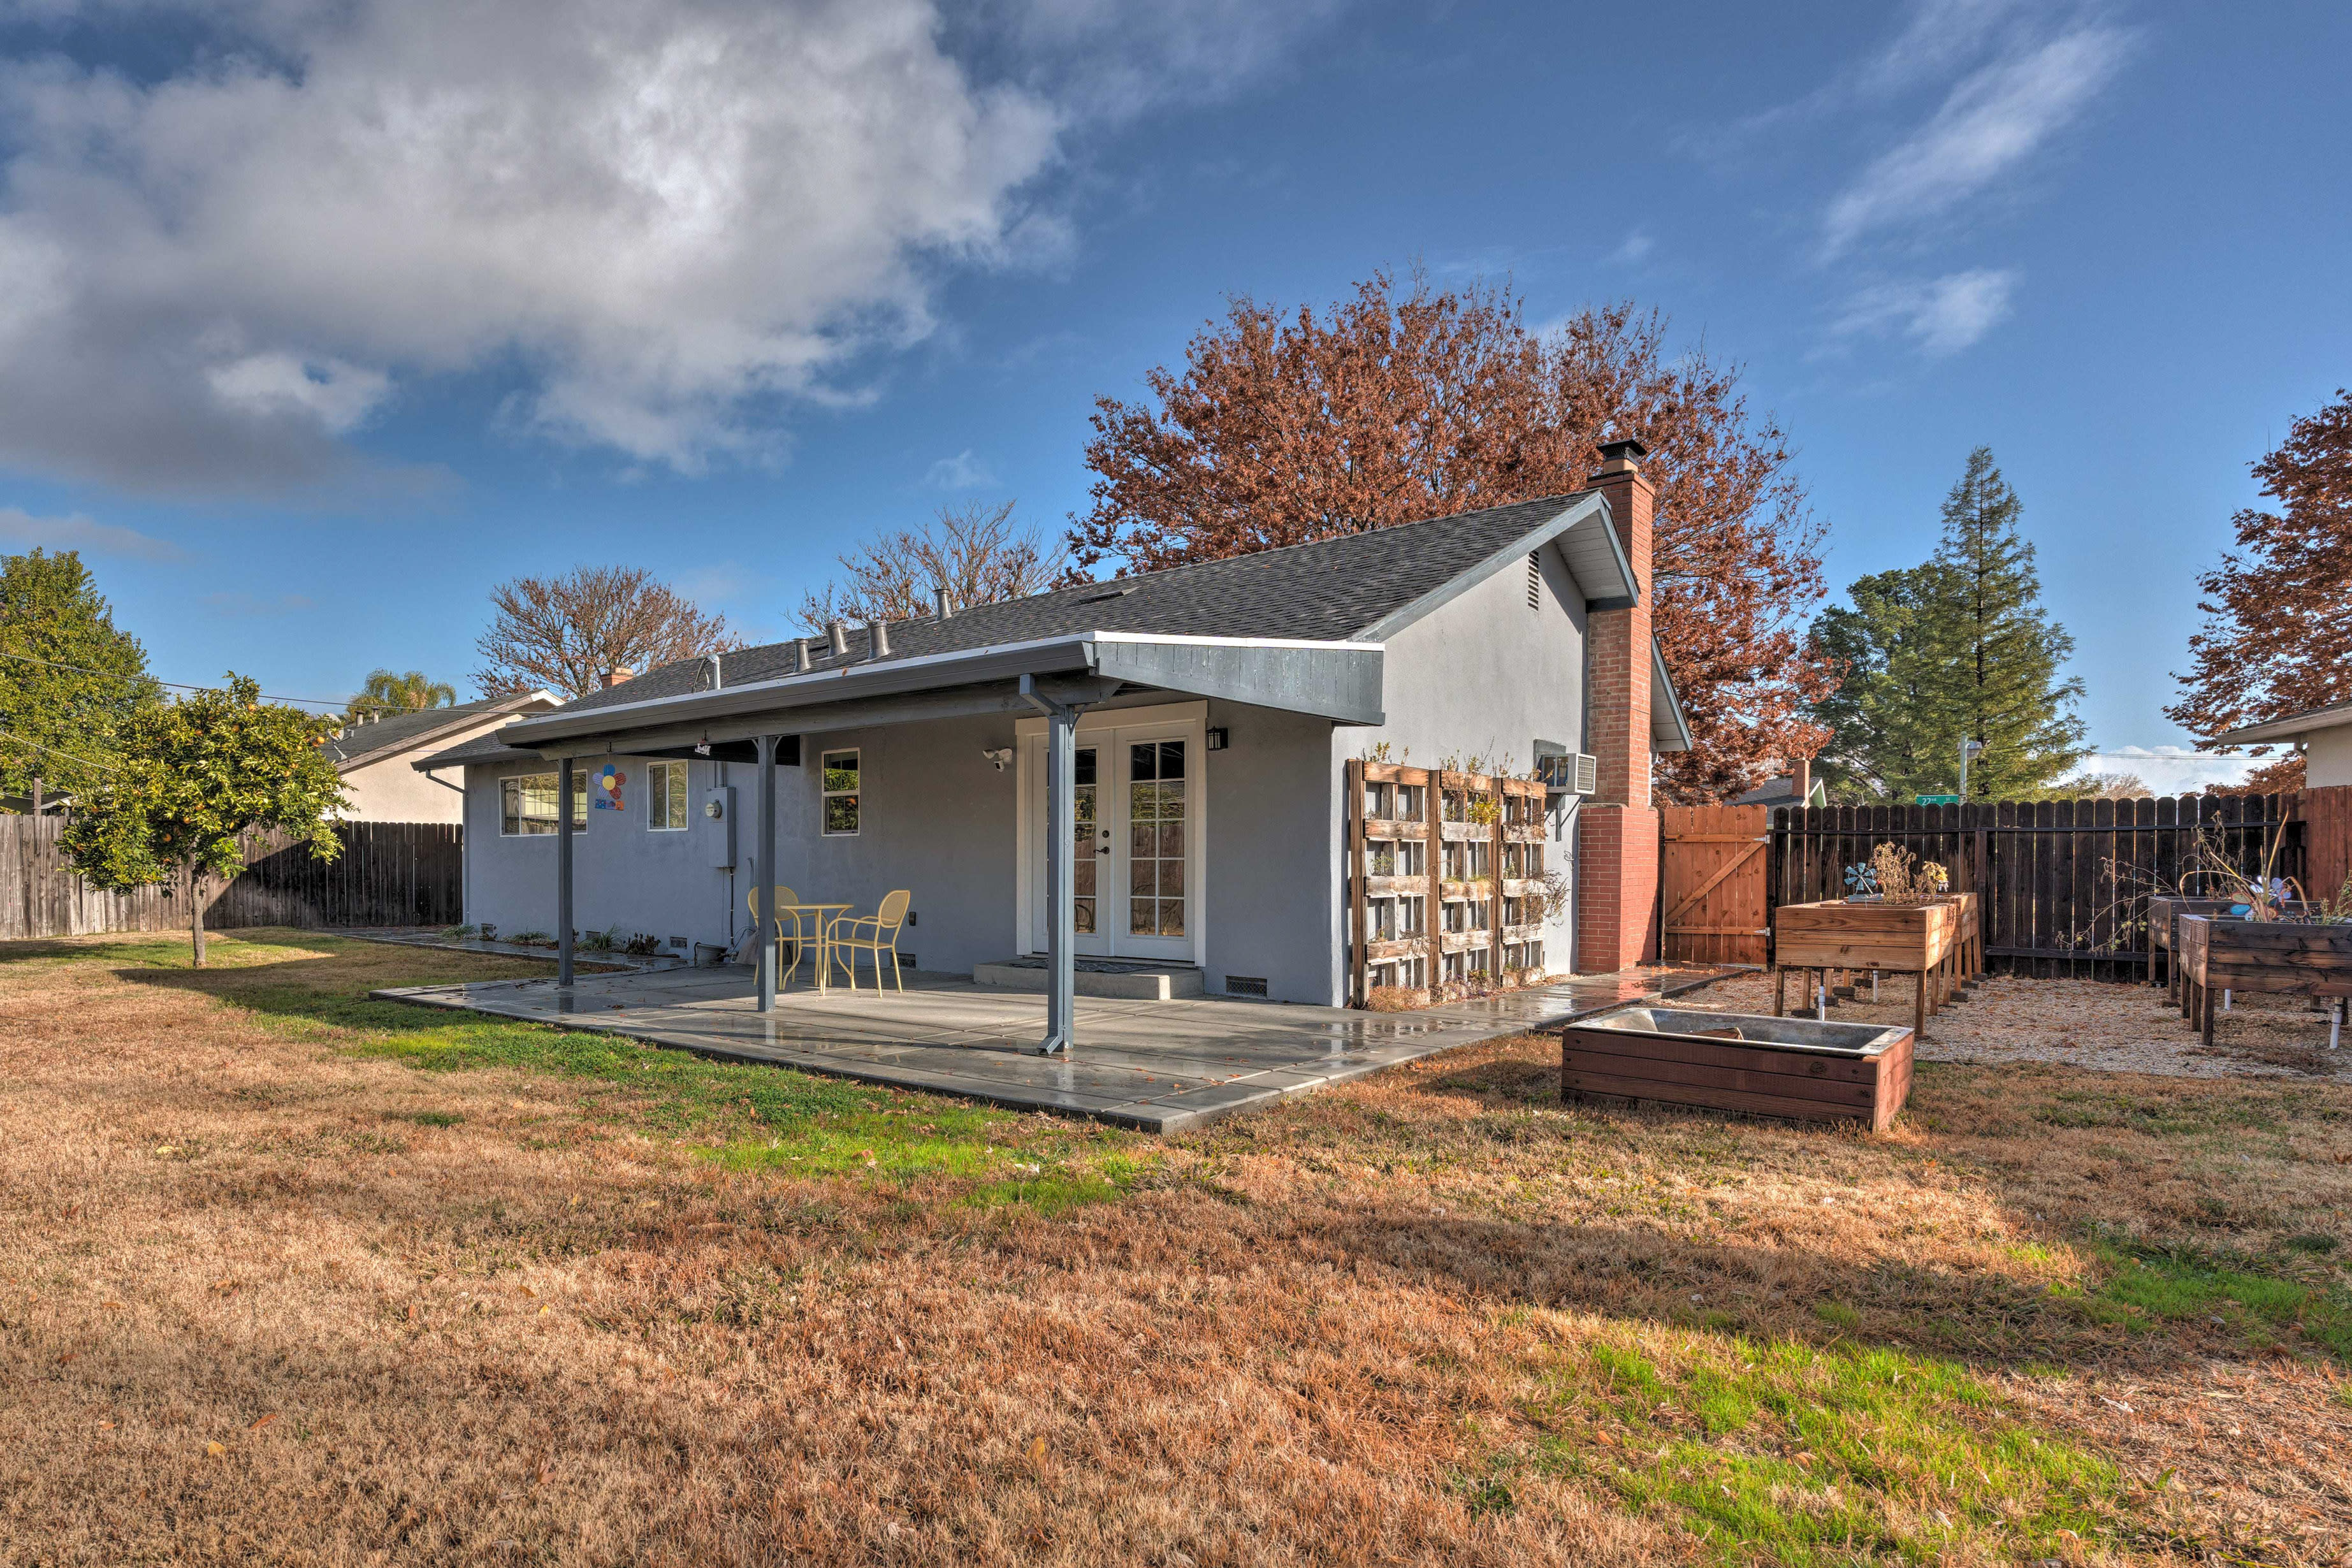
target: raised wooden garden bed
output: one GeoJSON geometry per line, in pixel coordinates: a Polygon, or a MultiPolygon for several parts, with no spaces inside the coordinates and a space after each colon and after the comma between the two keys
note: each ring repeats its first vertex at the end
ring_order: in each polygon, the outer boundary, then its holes
{"type": "Polygon", "coordinates": [[[1590,1097],[1692,1106],[1802,1121],[1860,1122],[1885,1131],[1906,1103],[1911,1081],[1915,1033],[1911,1028],[1633,1006],[1577,1022],[1563,1028],[1562,1095],[1567,1100],[1590,1097]]]}
{"type": "Polygon", "coordinates": [[[2308,996],[2340,1003],[2352,995],[2352,925],[2299,923],[2290,921],[2249,921],[2186,913],[2176,920],[2175,950],[2182,974],[2184,1013],[2199,1027],[2205,1045],[2213,1043],[2218,995],[2226,991],[2245,991],[2308,996]]]}
{"type": "MultiPolygon", "coordinates": [[[[2178,921],[2185,915],[2226,916],[2231,909],[2243,903],[2242,899],[2154,895],[2148,902],[2148,924],[2151,952],[2150,980],[2156,982],[2156,954],[2161,953],[2165,973],[2161,982],[2167,986],[2168,997],[2176,1003],[2180,1001],[2180,967],[2176,955],[2178,921]]],[[[2281,911],[2291,915],[2300,913],[2309,906],[2291,900],[2281,903],[2281,911]]]]}
{"type": "Polygon", "coordinates": [[[1973,892],[1960,892],[1917,903],[1831,901],[1782,905],[1773,912],[1775,1016],[1785,1016],[1785,976],[1792,969],[1809,976],[1814,986],[1827,988],[1834,973],[1909,973],[1916,976],[1914,1029],[1924,1033],[1926,1022],[1959,984],[1983,969],[1978,901],[1973,892]]]}

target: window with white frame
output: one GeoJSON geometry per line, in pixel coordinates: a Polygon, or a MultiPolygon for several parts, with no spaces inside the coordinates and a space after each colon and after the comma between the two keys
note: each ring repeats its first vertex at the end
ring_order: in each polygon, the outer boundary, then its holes
{"type": "Polygon", "coordinates": [[[646,770],[647,801],[646,824],[649,831],[682,831],[688,827],[688,763],[683,760],[650,763],[646,770]]]}
{"type": "Polygon", "coordinates": [[[821,811],[822,831],[824,836],[851,836],[859,833],[861,815],[861,759],[857,748],[822,752],[820,773],[822,791],[821,811]]]}
{"type": "MultiPolygon", "coordinates": [[[[501,780],[501,837],[552,835],[557,833],[557,774],[553,772],[539,774],[510,776],[501,780]]],[[[585,827],[587,808],[587,773],[583,771],[572,772],[572,822],[575,829],[585,827]]]]}

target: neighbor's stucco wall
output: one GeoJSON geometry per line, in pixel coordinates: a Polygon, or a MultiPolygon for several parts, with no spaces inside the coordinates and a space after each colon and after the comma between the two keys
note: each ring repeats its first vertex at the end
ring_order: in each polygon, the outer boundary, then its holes
{"type": "MultiPolygon", "coordinates": [[[[457,768],[439,771],[440,784],[413,768],[416,760],[459,746],[515,721],[520,713],[511,710],[488,715],[459,729],[440,731],[398,752],[343,773],[340,780],[349,803],[341,816],[348,820],[460,823],[465,814],[457,768]]],[[[525,706],[521,712],[541,711],[554,704],[540,700],[525,706]]],[[[350,734],[362,740],[369,732],[363,726],[350,734]]]]}
{"type": "MultiPolygon", "coordinates": [[[[456,769],[442,771],[439,783],[413,768],[414,753],[403,753],[344,773],[340,779],[348,804],[341,816],[356,821],[457,823],[464,819],[464,800],[456,769]]],[[[433,743],[436,752],[463,742],[460,739],[433,743]]]]}
{"type": "MultiPolygon", "coordinates": [[[[1585,751],[1587,616],[1582,594],[1555,551],[1538,552],[1540,579],[1537,607],[1529,609],[1525,561],[1517,561],[1386,641],[1383,726],[1334,731],[1330,833],[1336,857],[1344,837],[1346,760],[1369,756],[1380,742],[1389,742],[1390,760],[1431,768],[1452,757],[1523,772],[1531,767],[1536,739],[1585,751]]],[[[1575,877],[1575,796],[1556,796],[1548,821],[1547,867],[1575,877]]],[[[1545,925],[1546,963],[1553,972],[1566,972],[1572,963],[1572,898],[1545,925]]],[[[1344,956],[1345,910],[1334,908],[1334,950],[1344,956]]]]}
{"type": "Polygon", "coordinates": [[[2315,787],[2352,784],[2352,723],[2309,732],[2306,738],[2306,785],[2315,787]]]}

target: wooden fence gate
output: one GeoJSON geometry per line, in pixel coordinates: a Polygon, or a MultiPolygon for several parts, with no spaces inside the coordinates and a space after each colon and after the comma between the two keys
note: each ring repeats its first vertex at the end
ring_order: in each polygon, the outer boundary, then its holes
{"type": "Polygon", "coordinates": [[[1667,963],[1761,964],[1767,962],[1769,806],[1717,805],[1661,808],[1660,955],[1667,963]]]}

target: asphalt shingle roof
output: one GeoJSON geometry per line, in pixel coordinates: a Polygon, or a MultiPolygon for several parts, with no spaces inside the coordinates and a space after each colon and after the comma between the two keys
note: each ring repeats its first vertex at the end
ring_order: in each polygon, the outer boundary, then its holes
{"type": "Polygon", "coordinates": [[[389,712],[371,722],[347,727],[340,737],[321,742],[320,750],[341,769],[362,760],[396,752],[452,727],[462,727],[467,720],[515,706],[512,699],[501,697],[451,706],[389,712]]]}
{"type": "MultiPolygon", "coordinates": [[[[1489,558],[1559,514],[1575,497],[1553,497],[1088,584],[960,610],[944,621],[929,616],[889,623],[887,662],[1097,630],[1164,635],[1340,641],[1357,638],[1386,617],[1489,558]]],[[[568,714],[709,689],[707,660],[696,658],[659,666],[620,685],[588,694],[557,710],[568,714]]],[[[722,682],[730,688],[796,673],[797,646],[786,641],[723,655],[722,682]]],[[[821,639],[813,647],[814,670],[866,662],[866,632],[851,626],[847,658],[835,659],[821,639]]]]}

